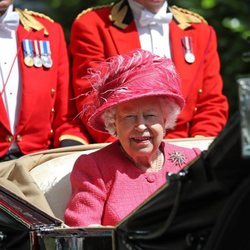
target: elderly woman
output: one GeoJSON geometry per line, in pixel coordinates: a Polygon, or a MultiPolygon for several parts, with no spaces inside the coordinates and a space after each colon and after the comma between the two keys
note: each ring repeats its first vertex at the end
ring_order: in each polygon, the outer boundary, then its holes
{"type": "Polygon", "coordinates": [[[84,115],[92,114],[88,120],[93,129],[108,132],[116,136],[118,140],[107,146],[88,155],[83,155],[78,158],[71,173],[72,195],[65,212],[65,223],[70,226],[86,226],[95,224],[104,225],[115,225],[131,212],[166,182],[166,176],[168,172],[175,173],[179,171],[200,154],[200,149],[190,149],[172,145],[163,140],[165,133],[174,126],[177,117],[184,105],[184,100],[181,93],[179,79],[174,67],[170,59],[160,57],[139,49],[124,55],[115,56],[100,64],[98,68],[90,69],[88,78],[93,82],[93,103],[84,108],[84,115]]]}

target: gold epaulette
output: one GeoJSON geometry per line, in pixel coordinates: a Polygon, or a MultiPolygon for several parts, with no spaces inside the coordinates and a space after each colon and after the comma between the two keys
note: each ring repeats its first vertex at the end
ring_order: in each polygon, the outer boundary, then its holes
{"type": "Polygon", "coordinates": [[[88,8],[84,10],[80,13],[77,15],[76,19],[77,19],[83,15],[91,11],[96,9],[100,9],[112,6],[114,4],[112,3],[110,4],[104,5],[92,7],[88,8]]]}
{"type": "Polygon", "coordinates": [[[48,20],[52,22],[54,22],[54,20],[48,16],[42,13],[33,11],[27,9],[23,10],[31,15],[37,16],[48,20]]]}
{"type": "Polygon", "coordinates": [[[38,31],[44,29],[44,33],[45,35],[49,35],[49,34],[46,28],[45,28],[43,24],[36,20],[34,16],[38,16],[46,19],[52,22],[54,22],[52,19],[45,15],[44,14],[28,10],[27,9],[23,10],[16,8],[15,10],[19,15],[21,24],[22,24],[24,28],[28,31],[30,31],[30,29],[33,29],[38,31]]]}
{"type": "Polygon", "coordinates": [[[127,16],[129,8],[127,4],[124,4],[124,1],[121,1],[113,5],[111,12],[110,19],[113,23],[116,26],[121,29],[125,29],[128,25],[127,23],[124,23],[125,17],[127,16]]]}
{"type": "Polygon", "coordinates": [[[178,22],[179,23],[178,26],[182,29],[186,29],[186,28],[191,26],[192,23],[199,23],[203,22],[207,23],[207,21],[200,15],[196,13],[186,9],[180,8],[174,5],[170,7],[170,11],[171,11],[174,17],[178,22]]]}

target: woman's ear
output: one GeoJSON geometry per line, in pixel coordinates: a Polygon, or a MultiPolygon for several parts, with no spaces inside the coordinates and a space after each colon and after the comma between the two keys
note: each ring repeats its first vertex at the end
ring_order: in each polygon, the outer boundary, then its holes
{"type": "Polygon", "coordinates": [[[114,119],[113,128],[114,126],[114,136],[118,138],[117,130],[116,123],[116,119],[114,119]]]}

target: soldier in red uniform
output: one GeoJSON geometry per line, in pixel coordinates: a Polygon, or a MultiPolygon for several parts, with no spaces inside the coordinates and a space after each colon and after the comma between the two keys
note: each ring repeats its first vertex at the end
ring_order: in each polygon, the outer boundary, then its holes
{"type": "Polygon", "coordinates": [[[0,45],[1,49],[0,66],[0,89],[1,93],[0,102],[0,161],[10,160],[30,153],[55,147],[75,145],[86,143],[79,119],[77,120],[75,105],[72,100],[72,88],[70,91],[69,78],[69,65],[67,49],[63,32],[61,26],[43,14],[37,13],[27,10],[13,9],[13,5],[12,0],[0,1],[0,45]]]}
{"type": "Polygon", "coordinates": [[[217,48],[217,39],[214,29],[199,15],[190,11],[174,6],[169,6],[166,0],[122,0],[114,4],[86,10],[79,14],[72,26],[70,42],[70,51],[72,58],[72,79],[78,112],[82,114],[82,120],[93,142],[105,142],[114,141],[113,137],[104,134],[93,130],[87,125],[87,118],[84,114],[83,105],[91,101],[91,96],[88,95],[90,88],[90,83],[83,77],[89,67],[93,67],[97,62],[118,54],[122,54],[136,48],[141,48],[172,59],[182,80],[182,91],[185,98],[186,104],[177,122],[175,129],[167,131],[166,138],[181,138],[201,136],[217,136],[224,126],[228,117],[228,100],[223,94],[223,84],[220,72],[220,63],[217,48]]]}

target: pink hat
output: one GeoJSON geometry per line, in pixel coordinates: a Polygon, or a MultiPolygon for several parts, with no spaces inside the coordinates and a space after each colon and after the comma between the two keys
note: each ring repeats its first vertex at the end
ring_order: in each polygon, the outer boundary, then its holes
{"type": "Polygon", "coordinates": [[[119,104],[125,102],[138,98],[153,96],[164,96],[171,99],[182,109],[184,105],[184,100],[180,88],[180,82],[179,77],[171,60],[164,57],[160,57],[142,49],[137,49],[126,54],[114,56],[99,64],[96,68],[89,68],[87,78],[91,81],[93,88],[91,94],[93,98],[91,104],[86,105],[83,109],[83,115],[87,115],[89,125],[95,129],[103,132],[107,132],[103,123],[102,114],[108,109],[114,107],[119,104]]]}

